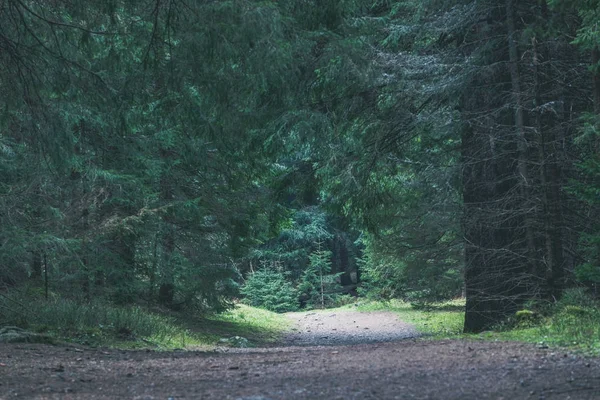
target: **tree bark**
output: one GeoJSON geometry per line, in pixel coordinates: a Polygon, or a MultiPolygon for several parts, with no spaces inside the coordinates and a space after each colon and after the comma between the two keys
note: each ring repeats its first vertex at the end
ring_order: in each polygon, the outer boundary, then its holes
{"type": "Polygon", "coordinates": [[[32,255],[31,266],[31,275],[30,275],[32,279],[38,279],[42,277],[42,256],[40,252],[38,251],[34,251],[32,255]]]}
{"type": "Polygon", "coordinates": [[[531,202],[531,185],[528,164],[528,143],[525,131],[524,113],[523,100],[519,67],[519,55],[516,25],[515,20],[514,0],[506,0],[506,18],[508,39],[509,59],[509,66],[511,79],[512,93],[515,108],[514,113],[514,121],[516,132],[516,138],[518,153],[518,170],[520,181],[521,209],[524,214],[525,229],[526,233],[528,262],[530,271],[538,268],[535,266],[536,260],[536,248],[533,229],[534,222],[531,214],[535,207],[531,202]]]}
{"type": "Polygon", "coordinates": [[[594,110],[594,114],[600,114],[600,48],[597,46],[595,46],[592,51],[592,57],[593,81],[593,88],[594,110]]]}
{"type": "MultiPolygon", "coordinates": [[[[564,285],[564,269],[562,227],[562,200],[560,190],[562,183],[562,176],[558,154],[559,150],[556,145],[557,139],[554,126],[561,125],[554,116],[550,117],[550,123],[545,123],[544,118],[542,87],[546,85],[543,81],[540,59],[544,58],[546,54],[540,55],[535,37],[532,42],[535,94],[536,116],[536,127],[539,140],[538,148],[540,156],[540,181],[543,192],[543,218],[545,249],[545,268],[535,271],[536,277],[544,283],[541,288],[542,296],[548,298],[559,298],[564,285]]],[[[550,111],[544,114],[552,114],[550,111]]]]}

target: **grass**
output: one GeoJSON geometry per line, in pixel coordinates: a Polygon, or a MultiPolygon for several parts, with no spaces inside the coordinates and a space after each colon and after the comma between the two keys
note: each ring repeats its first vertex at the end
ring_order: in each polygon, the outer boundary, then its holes
{"type": "Polygon", "coordinates": [[[372,301],[362,302],[357,306],[344,306],[342,309],[354,308],[360,311],[390,311],[396,313],[401,320],[415,325],[416,329],[423,334],[437,339],[453,337],[457,337],[461,334],[464,322],[464,300],[455,300],[431,305],[427,310],[415,308],[409,303],[398,300],[391,300],[389,301],[372,301]]]}
{"type": "Polygon", "coordinates": [[[237,304],[234,309],[218,314],[204,318],[197,318],[181,317],[186,319],[180,321],[183,325],[187,326],[189,330],[196,332],[201,332],[205,341],[213,344],[218,342],[222,338],[227,338],[236,336],[240,336],[248,339],[251,345],[263,345],[270,344],[278,340],[291,326],[291,321],[284,315],[275,313],[267,310],[256,308],[242,304],[237,304]]]}
{"type": "Polygon", "coordinates": [[[558,305],[549,316],[539,316],[537,320],[510,324],[499,327],[497,331],[485,332],[475,336],[487,340],[503,340],[533,343],[543,346],[568,348],[592,355],[600,355],[600,307],[562,306],[558,305]]]}
{"type": "MultiPolygon", "coordinates": [[[[166,350],[179,348],[190,349],[214,349],[224,339],[239,336],[245,338],[248,346],[267,345],[276,341],[292,326],[290,320],[284,315],[240,304],[233,309],[223,313],[204,317],[136,307],[117,307],[101,303],[83,304],[68,300],[55,299],[47,301],[32,297],[7,300],[0,297],[0,326],[13,325],[63,341],[95,346],[105,346],[121,348],[150,348],[166,350]]],[[[385,301],[362,301],[353,305],[342,306],[337,310],[382,311],[396,312],[401,320],[412,324],[429,339],[453,338],[458,339],[530,342],[541,345],[565,347],[582,351],[588,354],[600,355],[600,307],[595,303],[573,303],[565,302],[554,305],[543,313],[524,313],[528,317],[523,320],[516,318],[495,330],[477,334],[463,334],[464,312],[464,301],[458,300],[430,305],[427,309],[415,308],[411,304],[397,300],[385,301]]]]}
{"type": "Polygon", "coordinates": [[[536,313],[534,318],[519,322],[514,319],[492,331],[488,331],[478,334],[463,334],[464,312],[464,300],[454,300],[449,302],[434,304],[425,309],[414,308],[411,304],[397,300],[382,302],[368,301],[355,306],[346,306],[341,309],[357,309],[361,311],[389,311],[397,313],[399,318],[404,321],[415,325],[416,329],[431,339],[444,339],[448,338],[478,340],[511,341],[534,343],[542,346],[559,347],[575,350],[591,355],[600,355],[600,308],[597,304],[591,303],[584,305],[573,305],[568,302],[556,304],[546,311],[546,317],[536,313]]]}
{"type": "Polygon", "coordinates": [[[47,301],[33,297],[9,298],[0,299],[0,326],[17,326],[46,336],[61,341],[93,346],[104,346],[127,349],[142,348],[151,348],[165,350],[180,348],[210,349],[220,344],[221,339],[236,336],[245,337],[249,346],[270,343],[276,340],[288,327],[288,320],[285,316],[243,305],[239,305],[227,312],[202,318],[198,316],[170,313],[164,310],[151,310],[138,306],[118,307],[103,303],[82,304],[71,300],[57,299],[47,301]]]}

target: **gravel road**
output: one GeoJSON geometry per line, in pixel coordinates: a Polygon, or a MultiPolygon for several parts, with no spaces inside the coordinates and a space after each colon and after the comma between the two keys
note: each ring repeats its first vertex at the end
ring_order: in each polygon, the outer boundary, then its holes
{"type": "Polygon", "coordinates": [[[295,326],[290,333],[283,338],[282,346],[293,346],[348,345],[366,343],[386,342],[418,337],[419,333],[415,330],[413,326],[399,320],[395,313],[387,312],[360,312],[349,310],[339,311],[334,312],[325,311],[290,313],[286,315],[294,321],[295,326]]]}

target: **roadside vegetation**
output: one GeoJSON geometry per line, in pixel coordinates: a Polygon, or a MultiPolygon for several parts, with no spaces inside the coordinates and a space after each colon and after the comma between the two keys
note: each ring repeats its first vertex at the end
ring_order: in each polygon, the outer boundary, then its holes
{"type": "MultiPolygon", "coordinates": [[[[14,292],[0,296],[1,326],[15,327],[21,332],[28,332],[36,335],[23,337],[23,341],[68,342],[80,345],[113,347],[130,349],[147,348],[162,350],[185,349],[213,349],[218,346],[247,347],[266,345],[276,342],[291,327],[291,323],[283,314],[239,303],[229,310],[200,316],[186,311],[174,312],[165,308],[142,306],[116,306],[101,302],[84,303],[53,296],[47,299],[31,290],[27,292],[14,292]]],[[[463,334],[465,300],[457,299],[448,301],[424,303],[403,301],[398,299],[382,300],[358,299],[354,302],[337,308],[340,312],[354,310],[365,312],[374,311],[388,311],[396,313],[399,319],[412,324],[429,340],[454,339],[533,342],[541,347],[561,347],[596,355],[600,354],[600,304],[582,288],[567,290],[561,300],[552,304],[540,302],[531,304],[494,329],[477,334],[463,334]]]]}
{"type": "MultiPolygon", "coordinates": [[[[12,294],[0,296],[0,324],[11,335],[6,341],[13,341],[55,343],[66,342],[94,347],[103,346],[128,349],[147,348],[161,350],[184,349],[211,349],[217,346],[249,347],[266,344],[275,341],[288,327],[286,316],[244,305],[236,305],[228,311],[200,316],[187,312],[173,312],[165,308],[138,306],[114,306],[101,301],[86,303],[60,298],[46,300],[40,297],[12,294]]],[[[3,335],[0,331],[0,343],[3,335]]]]}
{"type": "Polygon", "coordinates": [[[600,302],[594,299],[582,289],[571,289],[566,291],[560,300],[554,304],[532,303],[530,309],[525,309],[518,312],[504,324],[500,325],[493,331],[487,331],[477,335],[465,335],[470,338],[479,337],[485,339],[518,341],[538,344],[541,347],[564,347],[585,352],[586,354],[600,355],[600,302]]]}
{"type": "Polygon", "coordinates": [[[503,324],[497,326],[493,329],[477,334],[464,334],[464,300],[460,299],[423,305],[396,300],[359,302],[358,305],[345,306],[343,309],[355,308],[361,311],[389,311],[397,313],[400,319],[413,325],[429,339],[458,339],[512,341],[534,343],[541,347],[562,347],[595,355],[600,354],[600,303],[591,296],[582,288],[567,290],[561,300],[552,304],[540,302],[529,304],[530,308],[521,310],[503,324]]]}
{"type": "Polygon", "coordinates": [[[372,301],[360,302],[355,306],[346,306],[343,308],[348,308],[353,307],[361,311],[390,311],[398,314],[398,318],[408,323],[414,324],[417,330],[425,335],[436,338],[455,337],[459,336],[462,332],[464,321],[464,301],[459,299],[450,301],[429,304],[426,306],[414,304],[396,299],[386,301],[372,301]]]}

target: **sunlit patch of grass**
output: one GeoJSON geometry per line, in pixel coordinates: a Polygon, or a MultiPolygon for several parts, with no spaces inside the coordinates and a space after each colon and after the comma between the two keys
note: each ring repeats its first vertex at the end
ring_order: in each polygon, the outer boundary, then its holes
{"type": "Polygon", "coordinates": [[[235,308],[226,312],[210,317],[206,320],[208,329],[222,337],[231,336],[241,336],[249,339],[251,343],[260,344],[270,344],[280,339],[283,334],[289,330],[292,325],[292,321],[284,315],[276,313],[266,310],[252,307],[242,304],[238,304],[235,308]]]}
{"type": "Polygon", "coordinates": [[[581,351],[588,354],[600,355],[600,309],[596,307],[567,306],[559,309],[550,315],[539,319],[535,324],[500,327],[498,331],[469,336],[490,340],[503,340],[535,343],[541,346],[563,347],[581,351]]]}
{"type": "Polygon", "coordinates": [[[389,301],[372,301],[360,302],[353,306],[345,306],[343,309],[354,308],[360,311],[388,311],[396,313],[402,321],[413,324],[417,330],[425,335],[435,338],[440,338],[455,337],[461,334],[464,323],[464,300],[454,300],[446,302],[430,304],[425,308],[415,307],[409,303],[394,299],[389,301]]]}

